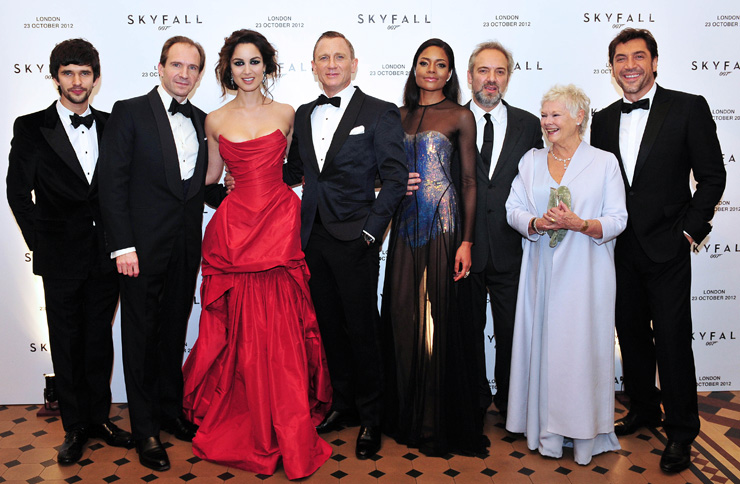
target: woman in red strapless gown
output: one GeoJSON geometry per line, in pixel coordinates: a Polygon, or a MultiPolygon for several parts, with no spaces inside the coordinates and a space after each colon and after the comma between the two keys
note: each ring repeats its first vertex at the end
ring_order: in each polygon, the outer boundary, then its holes
{"type": "Polygon", "coordinates": [[[261,474],[273,474],[280,460],[290,480],[310,475],[332,455],[331,447],[317,435],[315,428],[329,408],[331,397],[330,380],[308,284],[309,275],[300,243],[300,200],[282,180],[282,165],[293,122],[293,108],[264,97],[261,77],[277,74],[274,48],[257,32],[242,30],[227,38],[216,73],[227,89],[232,75],[238,97],[207,117],[206,123],[209,145],[208,184],[220,178],[224,161],[235,180],[235,188],[225,199],[206,228],[203,243],[200,334],[183,368],[185,379],[184,407],[187,415],[200,426],[193,442],[193,454],[204,459],[261,474]]]}

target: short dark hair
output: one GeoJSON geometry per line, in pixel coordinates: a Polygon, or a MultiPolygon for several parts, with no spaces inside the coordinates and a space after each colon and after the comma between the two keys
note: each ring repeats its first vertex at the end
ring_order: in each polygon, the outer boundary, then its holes
{"type": "Polygon", "coordinates": [[[324,39],[340,38],[345,40],[349,48],[351,60],[355,59],[355,53],[354,48],[350,41],[341,33],[334,31],[326,31],[318,38],[314,46],[312,58],[315,60],[315,55],[317,47],[320,41],[324,39]]]}
{"type": "MultiPolygon", "coordinates": [[[[608,51],[609,59],[609,65],[613,67],[613,62],[617,46],[635,39],[643,39],[645,42],[652,59],[658,58],[658,49],[657,42],[650,31],[646,29],[637,29],[629,27],[624,29],[610,42],[608,51]]],[[[657,72],[654,72],[654,77],[657,77],[657,72]]]]}
{"type": "Polygon", "coordinates": [[[419,106],[420,90],[416,82],[416,77],[415,70],[420,54],[429,47],[434,46],[439,47],[444,51],[448,58],[448,64],[452,74],[442,90],[445,97],[459,104],[460,96],[460,90],[455,63],[454,54],[449,44],[438,38],[432,38],[421,44],[415,53],[412,64],[404,89],[403,98],[405,107],[411,112],[419,106]]]}
{"type": "Polygon", "coordinates": [[[99,54],[95,47],[88,41],[80,38],[76,38],[63,41],[56,45],[52,51],[50,57],[49,67],[52,78],[59,82],[58,74],[60,67],[69,65],[90,66],[93,71],[94,80],[97,80],[100,75],[100,65],[99,54]]]}
{"type": "Polygon", "coordinates": [[[168,53],[173,44],[182,43],[195,47],[199,54],[200,59],[199,66],[199,71],[203,70],[205,63],[205,52],[203,48],[200,44],[185,36],[174,36],[165,41],[161,51],[159,63],[163,66],[166,65],[168,53]]]}
{"type": "MultiPolygon", "coordinates": [[[[230,36],[225,39],[225,42],[219,53],[219,59],[215,68],[215,74],[221,86],[222,94],[226,95],[227,90],[236,90],[237,87],[233,79],[230,63],[236,47],[240,44],[253,44],[259,51],[264,63],[264,76],[274,81],[280,74],[280,67],[277,61],[277,51],[267,40],[261,33],[252,30],[242,29],[233,32],[230,36]]],[[[265,84],[264,92],[266,95],[269,89],[265,84]]]]}

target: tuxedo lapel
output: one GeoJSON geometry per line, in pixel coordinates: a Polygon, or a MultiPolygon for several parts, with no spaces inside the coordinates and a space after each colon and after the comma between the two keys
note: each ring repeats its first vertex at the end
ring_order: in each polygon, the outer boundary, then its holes
{"type": "Polygon", "coordinates": [[[203,184],[204,174],[207,167],[207,148],[206,137],[204,129],[204,124],[205,120],[201,117],[200,111],[193,106],[192,113],[192,122],[196,131],[199,146],[195,169],[192,178],[186,198],[189,199],[197,194],[203,184]]]}
{"type": "Polygon", "coordinates": [[[157,128],[159,140],[162,152],[164,166],[167,183],[171,191],[179,197],[183,197],[183,192],[180,169],[179,169],[177,152],[174,138],[168,116],[156,87],[147,94],[157,128]]]}
{"type": "MultiPolygon", "coordinates": [[[[504,103],[507,107],[507,126],[501,151],[497,161],[491,178],[494,179],[503,169],[503,165],[510,161],[511,155],[522,134],[522,124],[520,120],[509,106],[505,103],[504,103]]],[[[516,159],[513,163],[518,163],[520,159],[516,159]]]]}
{"type": "Polygon", "coordinates": [[[49,145],[54,151],[73,172],[87,183],[87,179],[67,134],[57,112],[55,102],[45,111],[45,125],[39,129],[49,145]]]}
{"type": "Polygon", "coordinates": [[[619,140],[619,134],[621,118],[621,107],[624,100],[620,100],[605,108],[604,112],[606,133],[605,138],[606,145],[602,148],[614,154],[618,160],[621,173],[626,187],[629,188],[630,185],[623,164],[621,156],[619,140]]]}
{"type": "Polygon", "coordinates": [[[328,166],[339,151],[348,137],[350,132],[355,125],[355,122],[358,116],[366,95],[357,87],[356,91],[352,97],[348,106],[334,134],[324,162],[324,167],[328,166]]]}
{"type": "MultiPolygon", "coordinates": [[[[100,113],[100,112],[91,107],[91,111],[94,116],[95,120],[97,134],[98,146],[99,148],[102,141],[103,133],[106,121],[107,121],[100,113]]],[[[97,159],[96,162],[95,169],[93,172],[93,176],[90,185],[91,190],[98,182],[98,178],[97,159]]]]}
{"type": "Polygon", "coordinates": [[[305,134],[300,139],[300,143],[303,144],[302,153],[306,153],[308,156],[308,162],[313,169],[318,173],[319,169],[315,148],[313,141],[311,118],[312,113],[318,102],[315,100],[308,104],[303,117],[297,121],[302,129],[297,126],[295,130],[305,134]]]}
{"type": "Polygon", "coordinates": [[[638,176],[654,144],[671,105],[671,100],[658,85],[656,91],[653,101],[653,106],[651,107],[644,133],[641,142],[636,162],[633,178],[633,185],[638,176]]]}
{"type": "Polygon", "coordinates": [[[102,139],[103,133],[107,119],[103,116],[102,116],[100,112],[90,106],[91,111],[94,117],[96,124],[97,137],[99,144],[102,139]]]}

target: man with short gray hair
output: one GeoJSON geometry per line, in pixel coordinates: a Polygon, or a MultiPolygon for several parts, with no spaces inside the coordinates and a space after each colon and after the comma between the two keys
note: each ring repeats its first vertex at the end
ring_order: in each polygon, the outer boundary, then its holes
{"type": "Polygon", "coordinates": [[[527,112],[510,105],[503,100],[514,65],[512,54],[498,42],[483,42],[475,48],[469,59],[467,78],[472,90],[473,99],[467,105],[473,113],[477,124],[477,205],[475,238],[472,250],[471,285],[473,321],[480,335],[476,342],[476,359],[479,372],[480,406],[483,416],[491,402],[491,393],[486,374],[485,354],[486,296],[490,296],[496,346],[495,379],[497,390],[493,400],[505,421],[508,401],[509,377],[515,311],[522,254],[521,236],[507,224],[505,204],[512,182],[517,173],[519,160],[530,149],[543,147],[542,135],[538,118],[527,112]]]}

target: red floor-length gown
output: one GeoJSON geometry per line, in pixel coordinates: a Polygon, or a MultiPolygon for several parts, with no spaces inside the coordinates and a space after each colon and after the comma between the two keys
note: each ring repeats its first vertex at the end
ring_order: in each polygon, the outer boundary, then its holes
{"type": "Polygon", "coordinates": [[[309,275],[300,243],[300,200],[282,180],[282,163],[287,141],[280,130],[253,140],[236,143],[221,137],[219,143],[220,152],[236,182],[234,189],[221,205],[206,228],[203,245],[200,330],[198,338],[184,366],[185,386],[184,407],[188,416],[200,427],[193,441],[193,454],[204,459],[261,474],[273,474],[280,460],[288,477],[293,480],[310,475],[332,455],[331,447],[317,435],[315,428],[328,410],[331,399],[330,380],[308,284],[309,275]]]}

